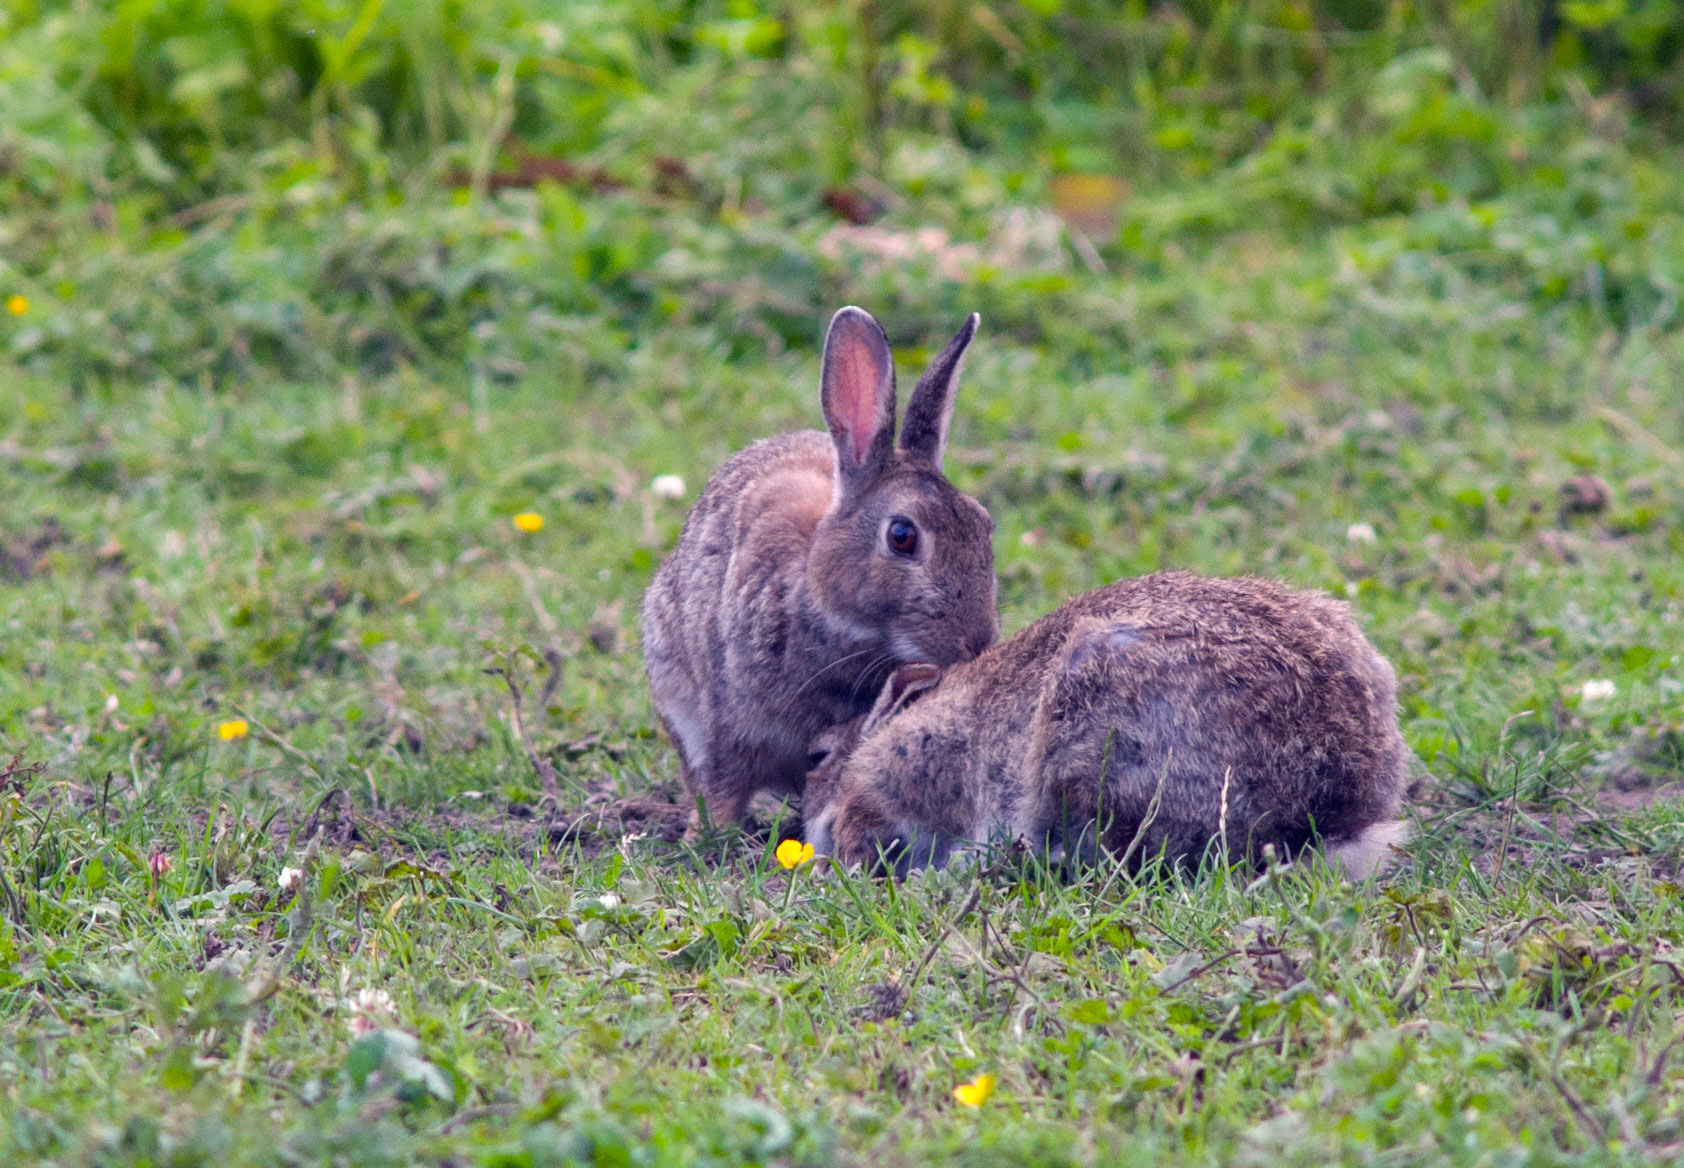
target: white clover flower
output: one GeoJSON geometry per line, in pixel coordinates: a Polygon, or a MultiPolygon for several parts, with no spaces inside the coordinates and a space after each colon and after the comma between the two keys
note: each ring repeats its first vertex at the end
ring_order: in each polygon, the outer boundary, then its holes
{"type": "Polygon", "coordinates": [[[379,1029],[388,1028],[395,1020],[395,1003],[388,993],[382,989],[364,988],[357,991],[347,1004],[351,1012],[346,1024],[354,1036],[360,1036],[379,1029]]]}
{"type": "Polygon", "coordinates": [[[1377,532],[1373,526],[1365,522],[1352,523],[1347,529],[1346,534],[1348,542],[1355,544],[1373,544],[1377,542],[1377,532]]]}
{"type": "Polygon", "coordinates": [[[388,992],[377,988],[364,988],[357,991],[352,1001],[353,1008],[365,1012],[379,1011],[393,1014],[396,1005],[388,992]]]}
{"type": "Polygon", "coordinates": [[[1583,683],[1580,690],[1581,700],[1586,703],[1597,702],[1613,697],[1617,688],[1613,680],[1607,679],[1592,679],[1583,683]]]}
{"type": "Polygon", "coordinates": [[[118,710],[120,702],[116,694],[107,694],[104,701],[104,711],[109,714],[114,713],[118,710]]]}
{"type": "Polygon", "coordinates": [[[279,889],[282,893],[293,891],[299,886],[303,876],[302,869],[293,867],[283,867],[278,878],[279,889]]]}
{"type": "Polygon", "coordinates": [[[663,474],[655,477],[650,484],[650,491],[655,498],[665,500],[675,500],[682,499],[686,493],[686,482],[681,476],[674,474],[663,474]]]}

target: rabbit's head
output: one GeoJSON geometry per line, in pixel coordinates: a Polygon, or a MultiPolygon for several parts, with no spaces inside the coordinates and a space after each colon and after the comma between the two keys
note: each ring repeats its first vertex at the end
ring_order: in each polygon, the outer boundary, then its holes
{"type": "Polygon", "coordinates": [[[956,489],[942,474],[942,460],[962,358],[979,322],[974,313],[920,379],[908,405],[897,442],[894,367],[887,339],[871,315],[850,306],[834,315],[826,341],[822,366],[821,402],[836,456],[836,482],[831,506],[816,528],[808,564],[808,582],[826,617],[842,631],[881,631],[894,658],[948,664],[971,659],[999,636],[992,548],[993,520],[978,502],[956,489]]]}
{"type": "Polygon", "coordinates": [[[880,848],[892,855],[898,842],[882,809],[883,801],[871,783],[857,782],[850,786],[846,781],[848,765],[857,747],[907,706],[939,684],[942,670],[929,663],[913,663],[900,666],[888,678],[870,713],[820,732],[810,743],[809,768],[802,796],[803,837],[820,855],[832,855],[845,864],[875,861],[880,848]]]}

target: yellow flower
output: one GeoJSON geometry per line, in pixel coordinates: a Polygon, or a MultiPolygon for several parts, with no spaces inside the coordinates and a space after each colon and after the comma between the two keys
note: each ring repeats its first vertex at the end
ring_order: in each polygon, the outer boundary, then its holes
{"type": "Polygon", "coordinates": [[[992,1074],[979,1074],[972,1082],[961,1084],[953,1089],[953,1095],[956,1101],[962,1105],[974,1108],[980,1107],[988,1100],[995,1086],[996,1080],[992,1074]]]}
{"type": "Polygon", "coordinates": [[[247,735],[249,728],[247,722],[241,718],[222,722],[218,726],[217,731],[220,738],[224,740],[238,739],[247,735]]]}
{"type": "Polygon", "coordinates": [[[523,532],[534,533],[542,529],[545,521],[542,516],[534,512],[523,512],[514,516],[512,521],[515,527],[523,532]]]}
{"type": "Polygon", "coordinates": [[[20,316],[26,313],[31,305],[28,298],[20,294],[14,294],[6,299],[6,308],[11,315],[20,316]]]}
{"type": "Polygon", "coordinates": [[[775,851],[776,860],[786,869],[793,869],[813,859],[815,852],[813,845],[794,839],[786,839],[778,845],[775,851]]]}

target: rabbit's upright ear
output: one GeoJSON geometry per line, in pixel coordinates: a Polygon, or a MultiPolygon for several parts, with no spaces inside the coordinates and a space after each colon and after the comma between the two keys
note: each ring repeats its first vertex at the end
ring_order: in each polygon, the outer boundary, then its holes
{"type": "Polygon", "coordinates": [[[963,358],[979,324],[979,315],[973,312],[943,351],[936,357],[917,384],[910,400],[903,423],[900,444],[904,451],[927,458],[937,469],[941,468],[963,358]]]}
{"type": "Polygon", "coordinates": [[[936,665],[925,663],[910,663],[899,666],[889,678],[861,728],[860,737],[864,737],[878,725],[903,709],[924,692],[934,687],[940,680],[942,672],[936,665]]]}
{"type": "Polygon", "coordinates": [[[844,494],[857,491],[880,470],[892,451],[895,423],[895,382],[892,355],[884,332],[870,314],[851,305],[838,311],[829,325],[822,362],[821,401],[827,427],[836,448],[839,476],[844,494]]]}

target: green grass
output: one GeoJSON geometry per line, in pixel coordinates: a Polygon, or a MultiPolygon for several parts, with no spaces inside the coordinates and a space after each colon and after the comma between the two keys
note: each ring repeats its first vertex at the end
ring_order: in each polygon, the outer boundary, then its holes
{"type": "Polygon", "coordinates": [[[565,69],[537,69],[544,32],[518,4],[486,6],[415,39],[381,6],[310,9],[325,39],[207,5],[139,6],[56,23],[52,3],[0,24],[0,145],[0,295],[29,301],[0,320],[0,750],[9,758],[0,807],[0,1161],[166,1165],[1648,1164],[1684,1155],[1684,330],[1684,161],[1658,112],[1598,78],[1650,77],[1672,40],[1613,51],[1649,8],[1600,24],[1579,4],[1538,83],[1506,76],[1483,10],[1460,8],[1442,46],[1412,8],[1383,29],[1349,31],[1317,7],[1318,59],[1289,5],[1125,22],[1156,41],[1121,98],[1097,82],[1105,9],[1002,6],[1008,39],[967,23],[950,44],[910,8],[880,4],[877,46],[836,6],[768,31],[756,7],[557,6],[565,69]],[[1017,858],[897,884],[776,865],[767,833],[674,843],[686,810],[640,674],[635,605],[710,470],[756,436],[817,423],[817,343],[830,309],[853,300],[880,313],[909,375],[973,307],[983,312],[947,454],[950,474],[992,510],[1007,632],[1100,582],[1163,567],[1266,574],[1348,596],[1399,673],[1403,724],[1426,777],[1408,857],[1383,881],[1353,887],[1313,863],[1271,873],[1089,874],[1069,885],[1017,858]],[[523,139],[612,175],[481,194],[440,181],[452,166],[514,169],[515,154],[481,149],[501,99],[523,139]],[[1058,173],[1128,173],[1090,241],[1060,229],[1058,173]],[[883,199],[883,217],[851,238],[820,198],[838,182],[883,199]],[[512,725],[509,687],[507,673],[559,789],[545,795],[512,725]],[[866,51],[882,51],[883,109],[849,86],[866,51]],[[986,1072],[999,1086],[973,1111],[952,1090],[986,1072]],[[652,497],[658,474],[685,478],[685,501],[652,497]],[[1214,88],[1231,54],[1248,80],[1214,88]]]}

